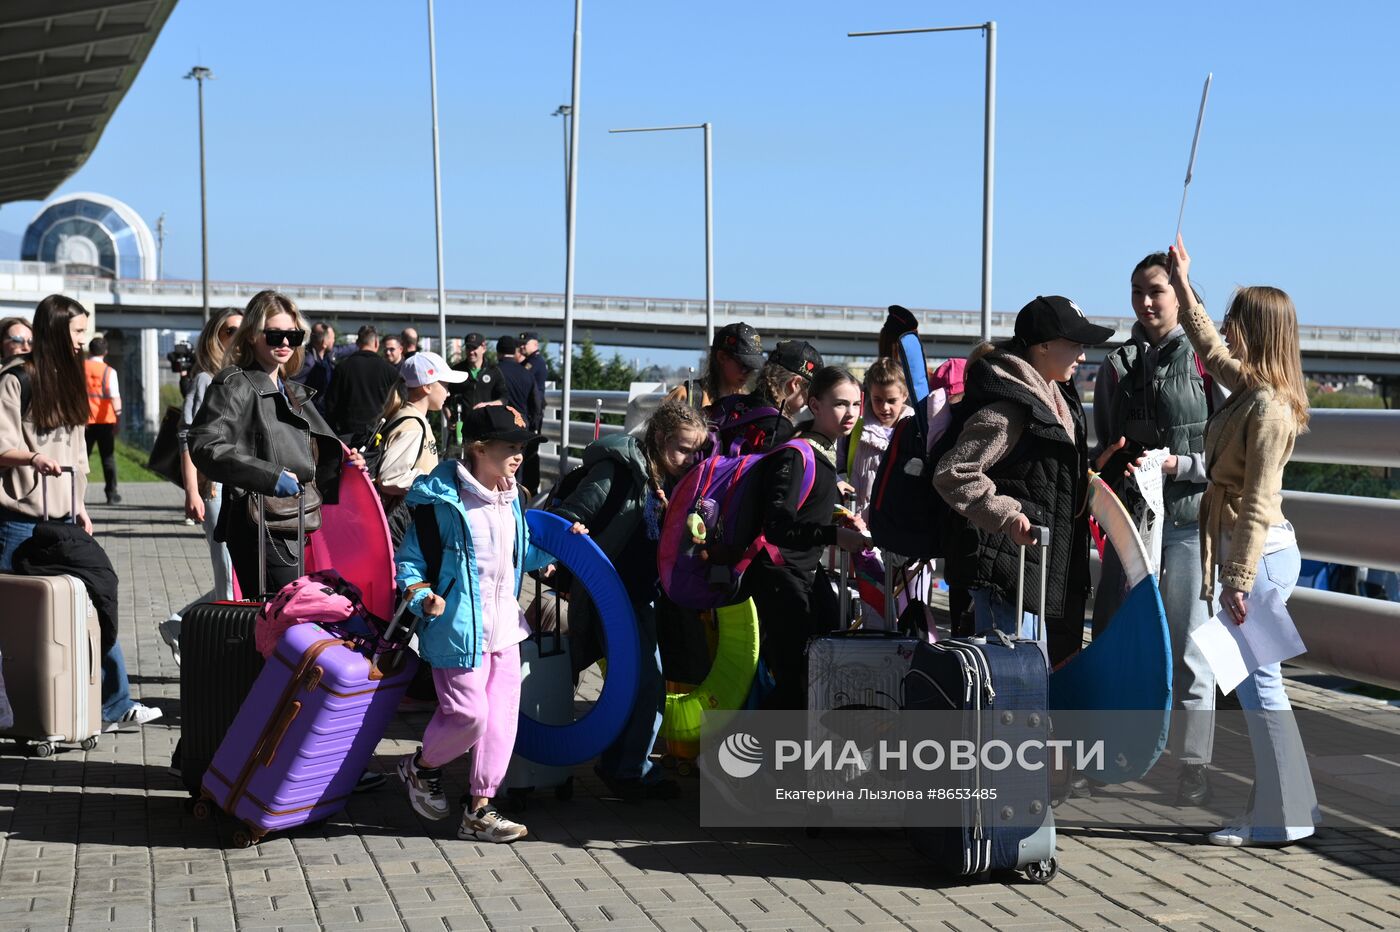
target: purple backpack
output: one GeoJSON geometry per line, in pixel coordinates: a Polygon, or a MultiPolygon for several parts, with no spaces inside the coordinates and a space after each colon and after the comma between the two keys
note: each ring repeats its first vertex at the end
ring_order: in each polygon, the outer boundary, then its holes
{"type": "Polygon", "coordinates": [[[802,465],[799,506],[807,501],[815,480],[815,456],[808,442],[794,439],[762,453],[737,454],[741,441],[736,439],[727,455],[715,454],[697,464],[681,479],[669,498],[658,547],[658,566],[661,585],[667,596],[679,606],[694,609],[712,608],[736,602],[741,577],[757,553],[766,552],[775,564],[782,565],[781,553],[762,534],[760,507],[756,495],[762,483],[762,461],[786,449],[798,452],[802,465]]]}

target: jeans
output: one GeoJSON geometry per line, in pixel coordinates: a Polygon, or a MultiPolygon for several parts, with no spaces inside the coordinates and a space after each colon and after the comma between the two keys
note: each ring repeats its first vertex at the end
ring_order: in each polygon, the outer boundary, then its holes
{"type": "Polygon", "coordinates": [[[981,588],[969,589],[974,613],[974,626],[976,634],[997,629],[1011,636],[1032,640],[1036,639],[1036,616],[1029,612],[1023,612],[1018,631],[1014,604],[1006,602],[994,596],[990,590],[981,588]]]}
{"type": "MultiPolygon", "coordinates": [[[[119,642],[114,641],[113,645],[104,655],[101,662],[102,679],[101,688],[104,721],[116,721],[135,704],[130,696],[129,683],[122,650],[119,642]]],[[[33,535],[37,521],[6,511],[0,518],[0,571],[13,572],[13,555],[16,548],[33,535]]]]}
{"type": "MultiPolygon", "coordinates": [[[[1162,531],[1162,562],[1159,575],[1159,586],[1170,633],[1173,661],[1173,709],[1171,745],[1173,755],[1184,764],[1205,764],[1211,761],[1214,734],[1215,684],[1214,673],[1189,633],[1209,620],[1210,614],[1200,595],[1203,572],[1200,557],[1199,525],[1195,522],[1179,527],[1168,525],[1162,531]]],[[[1102,575],[1094,607],[1093,628],[1096,637],[1105,630],[1126,593],[1121,563],[1112,547],[1105,547],[1102,575]]]]}
{"type": "Polygon", "coordinates": [[[642,779],[648,777],[654,767],[650,756],[660,730],[665,704],[665,686],[657,637],[655,605],[648,603],[639,605],[634,603],[640,641],[641,663],[637,697],[631,714],[617,740],[601,753],[598,767],[606,777],[622,779],[642,779]]]}
{"type": "MultiPolygon", "coordinates": [[[[1255,768],[1255,780],[1249,812],[1245,815],[1254,841],[1279,841],[1294,840],[1311,834],[1315,821],[1319,820],[1316,795],[1300,733],[1282,680],[1280,663],[1259,667],[1241,683],[1237,691],[1250,736],[1255,768]]],[[[1299,549],[1295,545],[1262,557],[1256,574],[1255,589],[1274,588],[1287,600],[1297,583],[1301,562],[1299,549]]]]}

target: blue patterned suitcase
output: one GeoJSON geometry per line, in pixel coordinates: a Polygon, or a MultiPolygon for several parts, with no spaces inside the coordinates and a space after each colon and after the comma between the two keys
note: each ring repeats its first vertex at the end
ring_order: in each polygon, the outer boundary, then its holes
{"type": "MultiPolygon", "coordinates": [[[[994,631],[988,636],[917,644],[903,690],[903,709],[921,711],[968,711],[963,737],[982,745],[991,740],[1002,740],[1014,747],[1027,740],[1047,741],[1051,736],[1048,709],[1048,666],[1040,642],[1044,626],[1041,618],[1037,640],[1013,638],[994,631]]],[[[1021,870],[1034,882],[1047,883],[1058,873],[1048,760],[1045,766],[1033,772],[1014,767],[996,772],[980,766],[960,773],[961,786],[970,798],[961,803],[962,825],[910,828],[913,847],[951,873],[972,877],[994,870],[1021,870]],[[995,799],[985,798],[987,790],[995,790],[995,799]]],[[[1044,604],[1046,553],[1041,550],[1041,604],[1044,604]]],[[[1048,532],[1041,528],[1040,547],[1048,548],[1048,532]]]]}

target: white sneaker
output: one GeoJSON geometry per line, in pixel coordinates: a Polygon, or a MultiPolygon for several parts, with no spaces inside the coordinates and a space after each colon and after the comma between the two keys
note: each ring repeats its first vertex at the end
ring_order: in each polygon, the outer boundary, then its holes
{"type": "Polygon", "coordinates": [[[492,805],[488,804],[474,812],[469,810],[464,812],[462,821],[458,831],[458,838],[464,840],[474,840],[498,843],[509,843],[524,837],[528,832],[528,828],[524,825],[510,820],[501,815],[492,805]]]}
{"type": "Polygon", "coordinates": [[[181,660],[179,639],[181,631],[182,620],[179,615],[172,615],[168,620],[159,623],[158,630],[163,640],[172,651],[175,662],[179,665],[181,660]]]}
{"type": "Polygon", "coordinates": [[[418,755],[421,749],[417,752],[407,755],[400,760],[397,766],[397,773],[407,788],[410,802],[414,810],[423,818],[436,821],[446,818],[451,812],[442,785],[442,772],[440,768],[434,769],[423,768],[418,763],[418,755]]]}
{"type": "Polygon", "coordinates": [[[1207,840],[1216,845],[1234,847],[1285,847],[1312,835],[1315,830],[1310,826],[1290,826],[1285,829],[1283,837],[1278,836],[1276,828],[1264,834],[1256,833],[1251,825],[1225,827],[1209,835],[1207,840]]]}
{"type": "Polygon", "coordinates": [[[162,717],[163,713],[159,708],[146,706],[136,701],[117,721],[104,721],[103,733],[112,733],[117,732],[125,726],[140,726],[156,720],[162,717]]]}

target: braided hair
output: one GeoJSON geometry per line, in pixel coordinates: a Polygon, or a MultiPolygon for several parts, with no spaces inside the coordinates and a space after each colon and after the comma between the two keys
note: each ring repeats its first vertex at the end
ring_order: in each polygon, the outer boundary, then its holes
{"type": "Polygon", "coordinates": [[[692,429],[706,435],[710,427],[702,415],[686,401],[672,400],[663,402],[649,418],[641,444],[642,452],[647,465],[649,490],[657,495],[664,507],[666,499],[664,488],[666,479],[661,464],[661,452],[666,442],[683,429],[692,429]]]}

